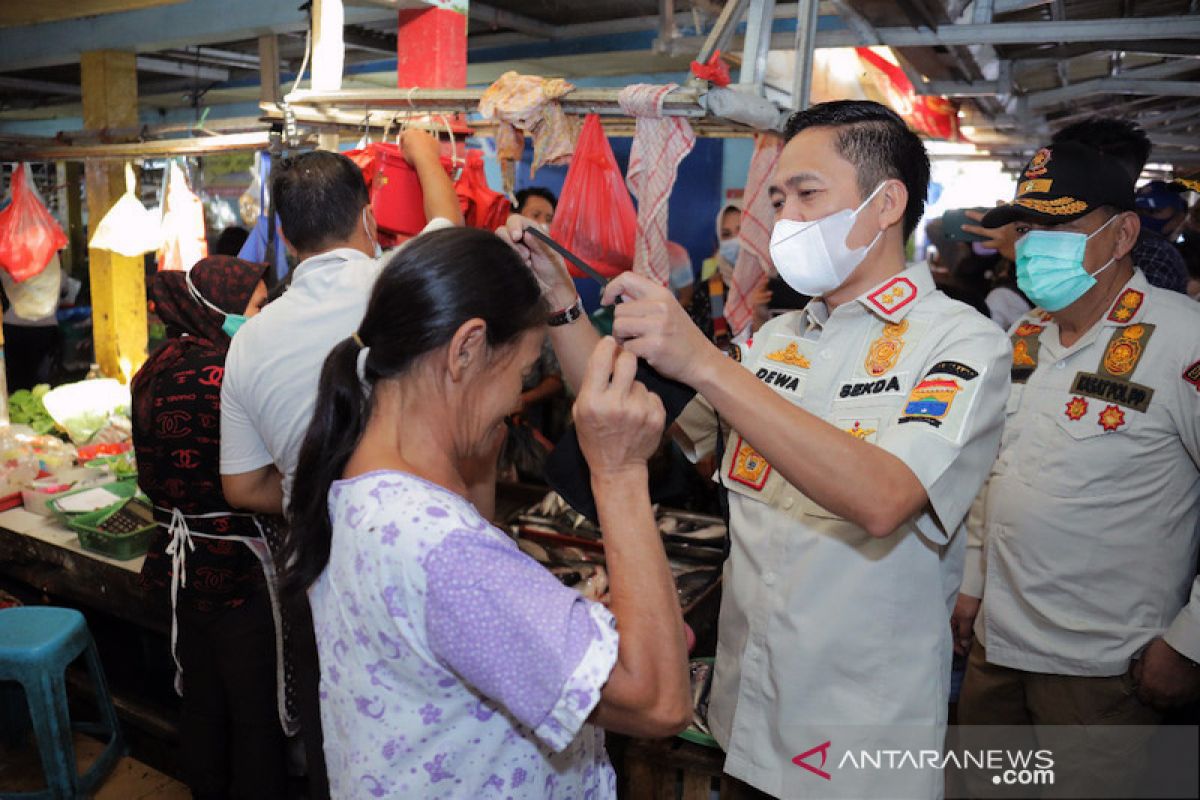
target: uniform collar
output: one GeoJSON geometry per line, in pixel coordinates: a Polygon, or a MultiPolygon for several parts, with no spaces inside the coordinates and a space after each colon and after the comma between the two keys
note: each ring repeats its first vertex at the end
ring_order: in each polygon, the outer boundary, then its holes
{"type": "Polygon", "coordinates": [[[1150,285],[1140,269],[1135,269],[1132,277],[1121,292],[1117,296],[1103,320],[1103,325],[1119,327],[1127,326],[1139,321],[1145,316],[1145,309],[1150,295],[1150,285]]]}
{"type": "Polygon", "coordinates": [[[869,311],[889,323],[895,324],[904,318],[915,305],[920,297],[928,294],[935,290],[934,281],[927,265],[922,262],[910,266],[900,273],[887,279],[856,299],[869,311]]]}
{"type": "Polygon", "coordinates": [[[300,263],[296,268],[293,275],[293,283],[297,280],[330,266],[337,265],[352,261],[369,261],[374,260],[356,248],[343,247],[334,249],[311,257],[300,263]]]}

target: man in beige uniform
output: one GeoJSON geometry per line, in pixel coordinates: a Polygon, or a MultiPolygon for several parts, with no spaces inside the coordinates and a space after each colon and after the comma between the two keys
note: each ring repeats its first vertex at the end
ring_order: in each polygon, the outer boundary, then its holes
{"type": "MultiPolygon", "coordinates": [[[[718,478],[730,491],[732,552],[726,568],[710,723],[727,755],[726,771],[775,797],[933,797],[941,795],[941,772],[934,768],[857,769],[844,763],[845,755],[896,747],[937,752],[944,731],[951,643],[946,619],[960,579],[964,537],[954,535],[996,456],[1008,383],[1009,346],[1004,334],[981,315],[937,292],[925,266],[905,270],[904,243],[922,214],[929,164],[921,142],[894,113],[875,103],[845,101],[818,105],[792,117],[771,192],[779,211],[770,252],[782,277],[801,293],[821,296],[804,311],[783,315],[758,331],[740,366],[709,343],[665,289],[638,275],[624,274],[607,286],[605,303],[621,295],[613,332],[625,347],[701,394],[679,419],[679,432],[698,456],[717,444],[716,408],[729,431],[718,478]]],[[[549,328],[565,374],[573,384],[596,336],[584,322],[549,328]]],[[[552,307],[568,309],[575,293],[564,275],[533,258],[552,307]]]]}
{"type": "MultiPolygon", "coordinates": [[[[1000,456],[972,514],[966,573],[953,621],[960,650],[976,635],[958,711],[960,723],[1064,725],[1156,724],[1161,709],[1195,698],[1200,684],[1200,584],[1195,580],[1200,528],[1200,306],[1181,295],[1151,286],[1130,259],[1139,228],[1132,181],[1116,164],[1084,146],[1063,144],[1041,149],[1025,169],[1015,202],[987,213],[984,225],[1017,224],[1017,272],[1022,289],[1039,306],[1013,327],[1012,387],[1000,456]]],[[[1136,741],[1128,738],[1111,753],[1082,760],[1059,756],[1058,784],[1090,778],[1107,797],[1124,795],[1121,782],[1138,774],[1126,756],[1136,741]]]]}

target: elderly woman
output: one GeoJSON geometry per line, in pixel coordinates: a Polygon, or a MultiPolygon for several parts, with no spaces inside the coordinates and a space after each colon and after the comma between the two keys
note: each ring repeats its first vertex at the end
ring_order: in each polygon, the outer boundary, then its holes
{"type": "Polygon", "coordinates": [[[269,557],[262,533],[270,521],[234,511],[223,498],[219,476],[220,391],[226,354],[233,334],[245,318],[257,313],[267,294],[262,278],[267,266],[221,256],[202,259],[189,272],[166,271],[155,274],[151,288],[158,315],[166,325],[168,338],[135,375],[132,384],[134,446],[139,469],[139,486],[153,503],[159,527],[143,567],[143,585],[168,593],[172,609],[172,651],[177,667],[176,689],[182,693],[181,748],[186,780],[196,798],[250,797],[277,798],[286,796],[285,738],[279,713],[277,627],[267,583],[269,557]]]}
{"type": "Polygon", "coordinates": [[[321,714],[332,797],[615,797],[615,782],[600,727],[641,736],[665,736],[684,728],[690,715],[683,623],[648,496],[646,461],[660,439],[664,416],[661,403],[633,379],[637,361],[608,338],[597,349],[575,407],[581,445],[589,463],[605,540],[611,599],[609,609],[564,586],[485,519],[494,492],[493,471],[506,417],[518,406],[523,376],[538,358],[547,318],[537,282],[514,248],[492,233],[457,228],[423,235],[391,259],[378,280],[359,330],[332,350],[321,374],[318,404],[300,456],[290,511],[290,538],[284,552],[288,585],[309,590],[320,657],[321,714]]]}

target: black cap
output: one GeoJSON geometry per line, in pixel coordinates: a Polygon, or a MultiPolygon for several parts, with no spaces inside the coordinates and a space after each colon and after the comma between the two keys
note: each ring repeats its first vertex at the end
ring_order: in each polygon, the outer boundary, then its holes
{"type": "Polygon", "coordinates": [[[1013,203],[996,207],[983,216],[982,225],[986,227],[998,227],[1018,221],[1047,225],[1055,225],[1071,221],[1103,206],[1114,207],[1122,211],[1133,211],[1135,207],[1134,183],[1124,169],[1114,160],[1087,146],[1071,141],[1044,147],[1037,152],[1023,170],[1013,203]]]}

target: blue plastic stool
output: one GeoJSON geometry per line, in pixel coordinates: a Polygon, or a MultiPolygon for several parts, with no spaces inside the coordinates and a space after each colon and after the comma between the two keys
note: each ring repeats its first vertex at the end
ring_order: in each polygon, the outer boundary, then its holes
{"type": "Polygon", "coordinates": [[[55,607],[17,607],[0,610],[0,681],[16,681],[23,686],[44,770],[47,789],[35,793],[0,794],[0,798],[20,798],[54,800],[70,800],[91,794],[112,769],[125,750],[124,742],[96,649],[82,614],[75,610],[55,607]],[[71,723],[66,692],[65,673],[67,666],[83,654],[94,683],[97,702],[102,719],[100,723],[71,723]],[[72,728],[79,731],[108,738],[105,749],[83,776],[77,774],[72,728]]]}

